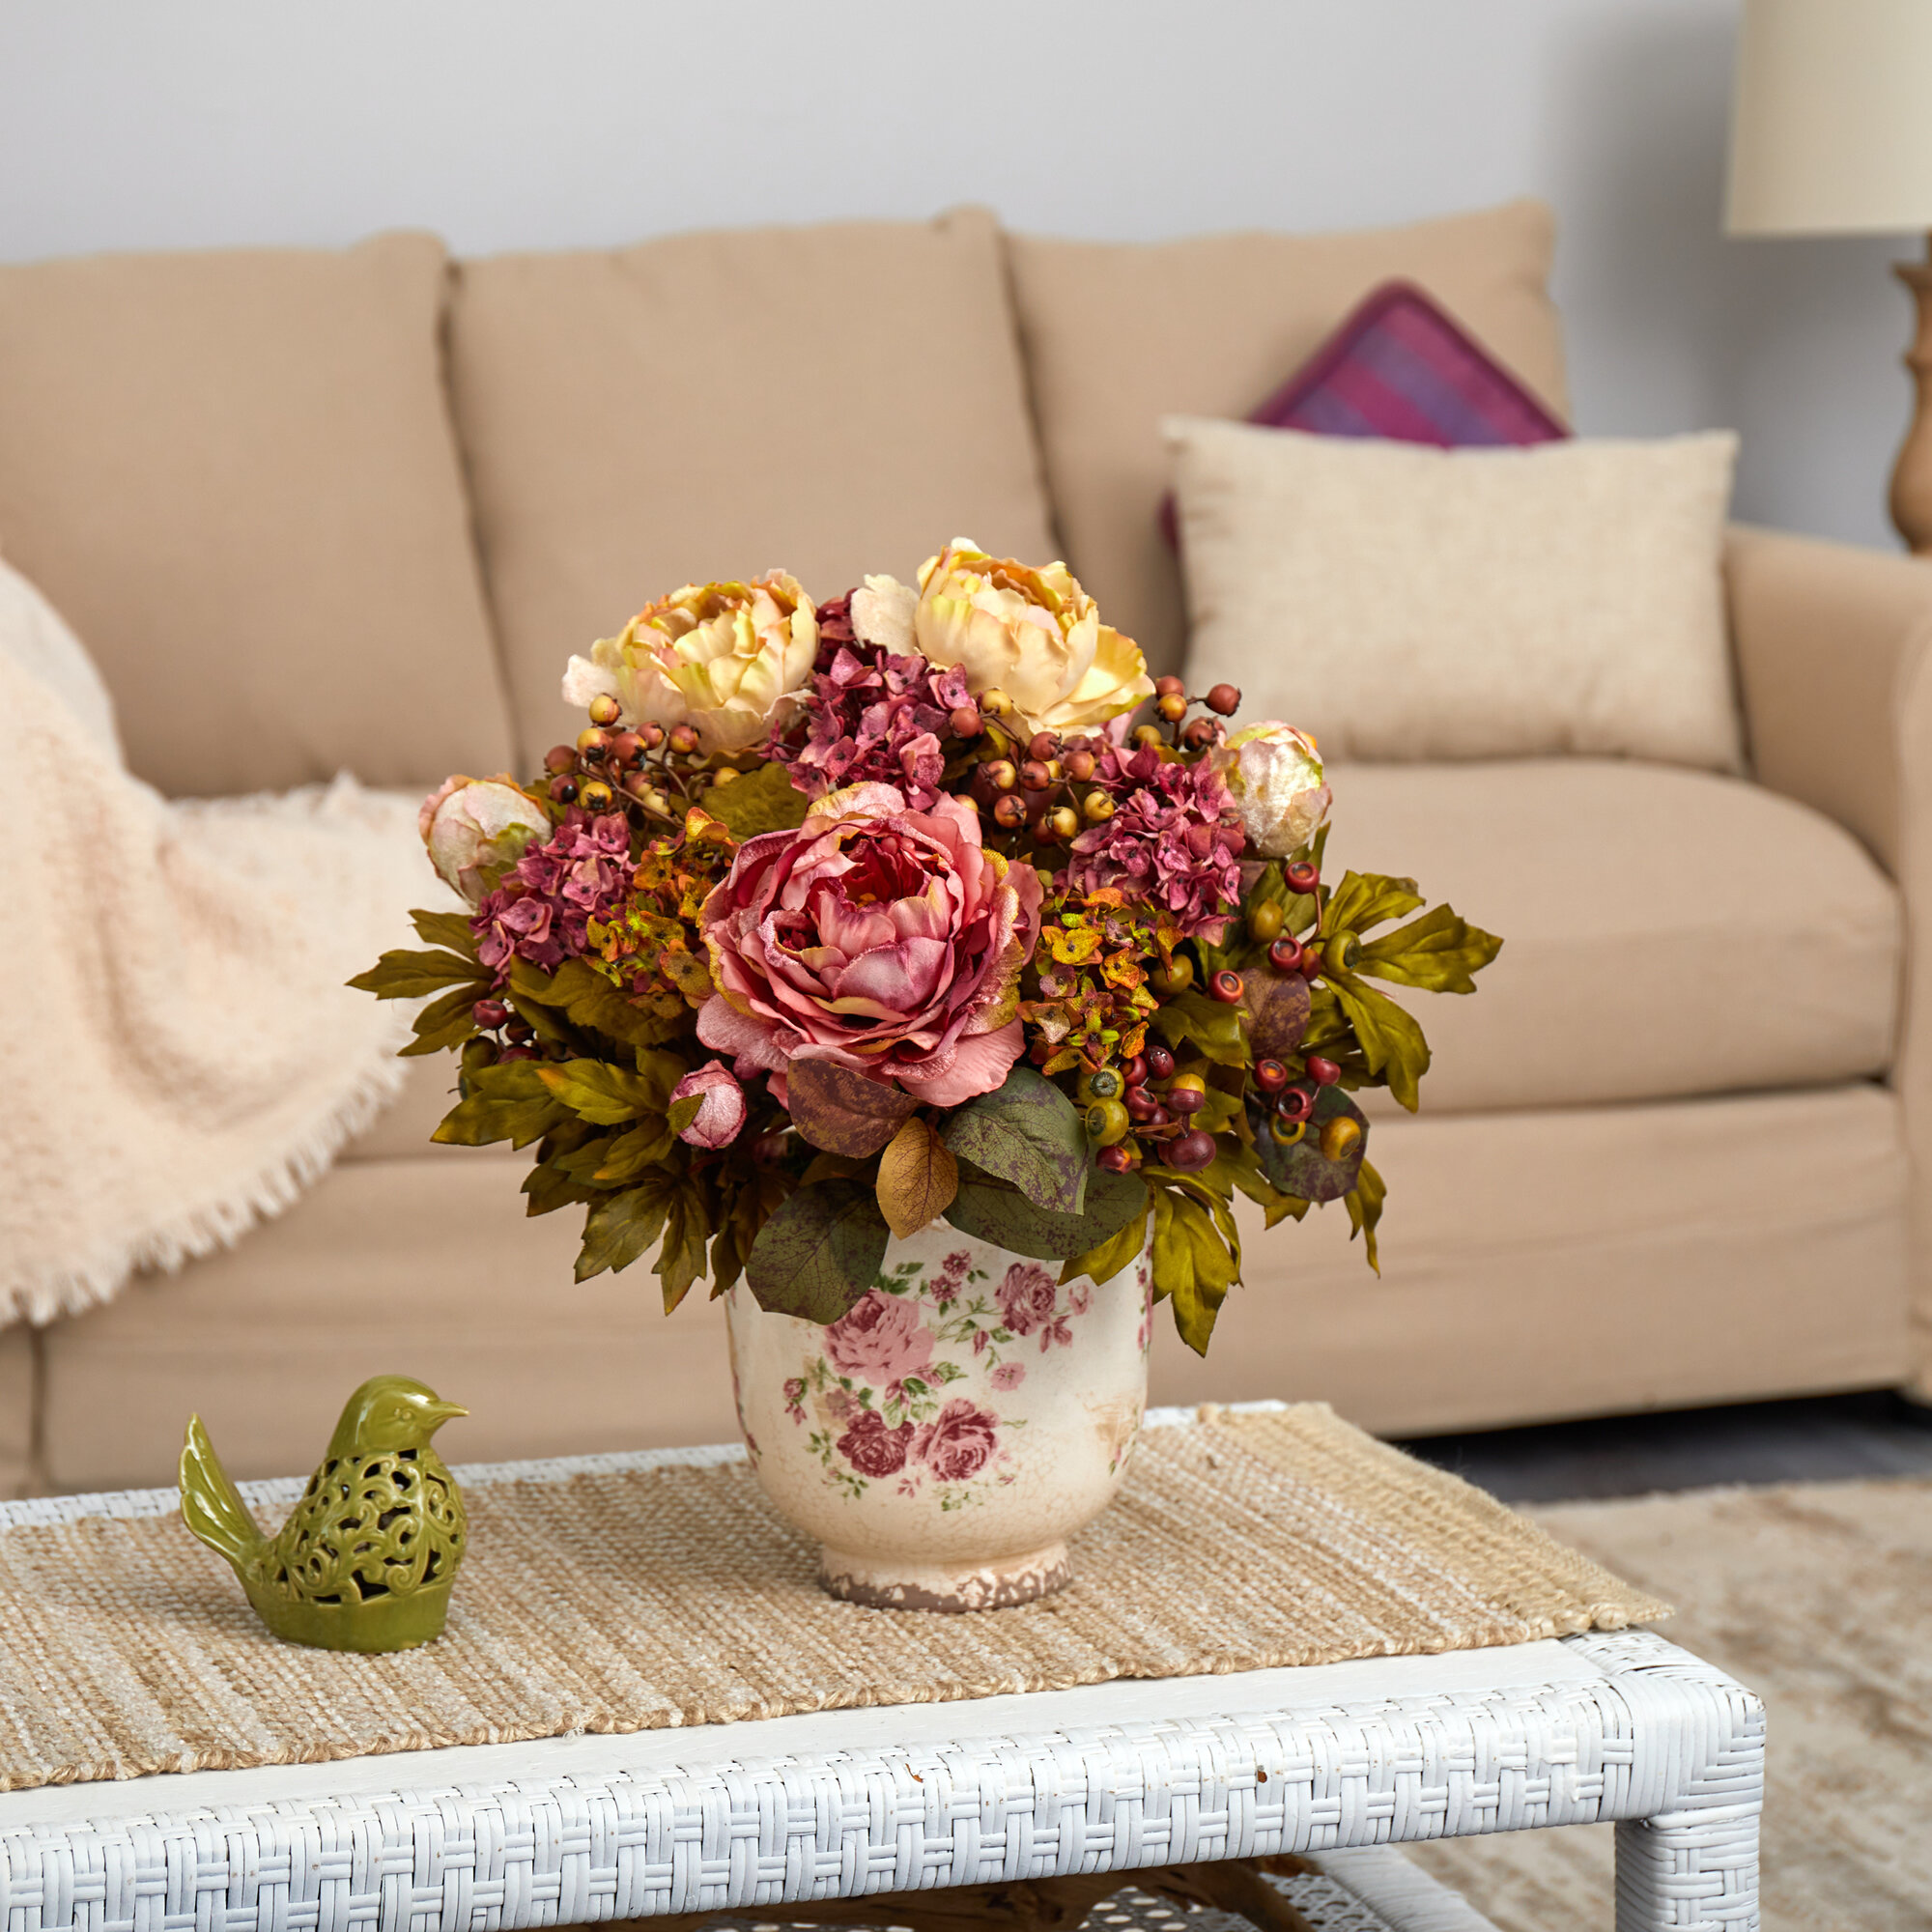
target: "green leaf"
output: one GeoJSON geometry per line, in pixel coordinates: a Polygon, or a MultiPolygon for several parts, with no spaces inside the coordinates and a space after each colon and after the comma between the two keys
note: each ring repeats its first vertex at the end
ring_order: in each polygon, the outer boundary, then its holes
{"type": "Polygon", "coordinates": [[[690,1029],[695,1017],[680,994],[667,993],[633,1002],[583,958],[565,960],[554,975],[547,974],[521,959],[512,960],[508,984],[526,1017],[538,1024],[529,1007],[549,1007],[562,1013],[571,1024],[636,1047],[651,1046],[690,1029]]]}
{"type": "Polygon", "coordinates": [[[1476,990],[1473,974],[1493,961],[1504,941],[1469,924],[1445,904],[1435,908],[1411,923],[1362,946],[1355,972],[1427,990],[1466,994],[1476,990]]]}
{"type": "Polygon", "coordinates": [[[579,1283],[606,1270],[621,1270],[644,1254],[662,1232],[678,1181],[677,1177],[658,1173],[632,1189],[601,1200],[586,1216],[582,1244],[573,1271],[579,1283]]]}
{"type": "Polygon", "coordinates": [[[1136,1261],[1147,1244],[1147,1220],[1151,1205],[1150,1200],[1111,1236],[1083,1253],[1066,1259],[1059,1279],[1064,1285],[1083,1276],[1097,1284],[1105,1283],[1136,1261]]]}
{"type": "Polygon", "coordinates": [[[1413,879],[1348,872],[1331,894],[1321,925],[1324,935],[1347,931],[1358,934],[1369,928],[1407,914],[1426,903],[1413,879]]]}
{"type": "Polygon", "coordinates": [[[1153,1015],[1153,1024],[1172,1046],[1190,1041],[1208,1058],[1221,1065],[1245,1066],[1251,1053],[1243,1025],[1243,1007],[1215,1000],[1192,990],[1165,1002],[1153,1015]]]}
{"type": "Polygon", "coordinates": [[[674,1312],[705,1267],[705,1243],[711,1235],[702,1192],[687,1179],[672,1195],[656,1269],[661,1281],[666,1315],[674,1312]]]}
{"type": "Polygon", "coordinates": [[[540,1078],[541,1065],[530,1060],[476,1068],[465,1075],[469,1092],[437,1128],[431,1139],[444,1145],[482,1146],[508,1139],[518,1149],[539,1139],[567,1117],[540,1078]]]}
{"type": "MultiPolygon", "coordinates": [[[[1264,1171],[1256,1145],[1242,1144],[1233,1155],[1223,1151],[1203,1178],[1212,1180],[1224,1171],[1228,1184],[1264,1208],[1266,1228],[1271,1230],[1285,1219],[1303,1220],[1311,1206],[1308,1200],[1281,1192],[1264,1171]]],[[[1264,1116],[1259,1133],[1264,1136],[1266,1129],[1264,1116]]]]}
{"type": "Polygon", "coordinates": [[[670,1103],[666,1116],[668,1127],[672,1135],[681,1136],[684,1129],[692,1124],[703,1105],[703,1094],[697,1094],[670,1103]]]}
{"type": "Polygon", "coordinates": [[[1238,1244],[1232,1250],[1223,1239],[1210,1209],[1190,1191],[1161,1186],[1153,1188],[1153,1274],[1156,1291],[1171,1296],[1177,1328],[1186,1346],[1205,1356],[1222,1302],[1238,1277],[1238,1244]]]}
{"type": "Polygon", "coordinates": [[[446,911],[434,912],[418,909],[411,913],[412,923],[418,936],[433,946],[446,947],[474,958],[475,938],[469,914],[446,911]]]}
{"type": "Polygon", "coordinates": [[[782,1169],[760,1164],[725,1189],[727,1205],[711,1249],[711,1294],[714,1299],[727,1291],[743,1273],[745,1264],[767,1218],[786,1197],[789,1182],[782,1169]]]}
{"type": "Polygon", "coordinates": [[[1146,1189],[1138,1175],[1117,1176],[1096,1167],[1089,1181],[1084,1211],[1077,1216],[1039,1208],[1010,1183],[961,1161],[957,1193],[945,1217],[962,1232],[1035,1258],[1064,1260],[1097,1248],[1145,1207],[1146,1189]]]}
{"type": "Polygon", "coordinates": [[[384,1000],[422,997],[449,985],[486,980],[473,956],[466,957],[449,952],[399,950],[384,952],[376,966],[345,982],[353,988],[369,992],[384,1000]]]}
{"type": "Polygon", "coordinates": [[[1366,1259],[1373,1269],[1379,1275],[1377,1228],[1381,1216],[1386,1196],[1386,1184],[1373,1165],[1364,1160],[1361,1165],[1355,1188],[1344,1197],[1351,1222],[1351,1240],[1355,1233],[1364,1236],[1366,1259]]]}
{"type": "Polygon", "coordinates": [[[599,1189],[622,1188],[638,1182],[649,1170],[662,1164],[674,1147],[675,1139],[663,1117],[652,1117],[622,1134],[596,1137],[576,1152],[559,1158],[557,1164],[562,1171],[584,1185],[599,1189]]]}
{"type": "Polygon", "coordinates": [[[558,1101],[580,1118],[599,1124],[616,1124],[653,1113],[661,1114],[667,1098],[661,1081],[596,1060],[575,1060],[541,1068],[542,1083],[558,1101]]]}
{"type": "Polygon", "coordinates": [[[1322,976],[1350,1024],[1369,1073],[1385,1077],[1391,1093],[1411,1113],[1419,1106],[1419,1082],[1431,1064],[1430,1050],[1419,1024],[1403,1008],[1350,972],[1324,968],[1322,976]]]}
{"type": "Polygon", "coordinates": [[[873,1079],[831,1059],[813,1057],[791,1060],[786,1071],[786,1106],[795,1129],[811,1145],[833,1153],[860,1159],[883,1149],[920,1104],[916,1098],[890,1082],[873,1079]]]}
{"type": "Polygon", "coordinates": [[[1060,1088],[1022,1062],[1013,1065],[1000,1088],[976,1098],[949,1115],[941,1136],[953,1154],[1016,1186],[1035,1207],[1056,1214],[1077,1218],[1083,1211],[1091,1173],[1096,1172],[1079,1111],[1060,1088]]]}
{"type": "Polygon", "coordinates": [[[770,762],[759,769],[705,793],[701,809],[724,823],[739,843],[760,834],[802,825],[810,802],[792,784],[786,766],[770,762]]]}
{"type": "Polygon", "coordinates": [[[421,1057],[460,1045],[478,1032],[472,1016],[473,1006],[487,989],[487,982],[473,980],[456,988],[425,1007],[412,1021],[413,1039],[400,1050],[400,1057],[421,1057]]]}
{"type": "Polygon", "coordinates": [[[584,1184],[562,1170],[561,1159],[539,1162],[525,1178],[521,1190],[527,1199],[526,1215],[532,1217],[551,1212],[567,1206],[591,1203],[599,1199],[599,1190],[584,1184]]]}
{"type": "Polygon", "coordinates": [[[871,1189],[856,1181],[834,1179],[795,1191],[766,1221],[750,1251],[746,1270],[747,1282],[761,1308],[828,1325],[847,1313],[872,1286],[884,1258],[889,1233],[871,1189]]]}

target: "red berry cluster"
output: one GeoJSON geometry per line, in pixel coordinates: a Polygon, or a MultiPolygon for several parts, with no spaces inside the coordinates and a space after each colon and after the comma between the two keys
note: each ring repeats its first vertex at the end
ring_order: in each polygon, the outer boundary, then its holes
{"type": "Polygon", "coordinates": [[[1100,1144],[1096,1160],[1112,1173],[1128,1173],[1146,1154],[1126,1142],[1129,1132],[1163,1163],[1179,1171],[1196,1171],[1210,1164],[1216,1152],[1214,1135],[1192,1125],[1192,1117],[1207,1104],[1206,1080],[1196,1072],[1178,1072],[1175,1054],[1165,1045],[1151,1044],[1121,1066],[1095,1069],[1082,1081],[1083,1097],[1089,1099],[1088,1131],[1100,1144]]]}
{"type": "Polygon", "coordinates": [[[589,706],[592,723],[572,744],[554,745],[544,757],[550,800],[560,807],[576,805],[595,813],[623,809],[639,828],[649,818],[680,824],[684,807],[709,786],[727,782],[739,776],[737,769],[700,754],[698,735],[684,723],[668,728],[649,721],[633,729],[614,729],[621,712],[616,698],[602,694],[589,706]]]}
{"type": "Polygon", "coordinates": [[[1106,790],[1091,787],[1106,741],[1076,734],[1064,739],[1051,731],[1038,731],[1023,744],[996,721],[1011,716],[1011,704],[1002,692],[983,693],[977,706],[952,713],[952,727],[963,737],[984,737],[989,754],[973,768],[971,795],[1000,829],[1015,834],[1029,828],[1036,844],[1067,844],[1087,826],[1112,817],[1116,805],[1106,790]]]}

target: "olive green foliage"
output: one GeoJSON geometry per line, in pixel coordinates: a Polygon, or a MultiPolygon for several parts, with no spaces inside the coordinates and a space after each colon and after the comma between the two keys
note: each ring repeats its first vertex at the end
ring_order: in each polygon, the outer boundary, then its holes
{"type": "MultiPolygon", "coordinates": [[[[1158,1138],[1125,1174],[1101,1167],[1085,1129],[1079,1068],[1050,1077],[1021,1060],[999,1088],[948,1111],[818,1058],[790,1065],[786,1112],[755,1084],[748,1124],[727,1149],[698,1150],[679,1139],[700,1103],[669,1096],[695,1059],[695,1008],[676,990],[631,998],[582,958],[549,975],[518,960],[501,987],[479,963],[463,915],[416,914],[426,950],[392,952],[352,983],[384,998],[429,998],[406,1053],[461,1050],[460,1097],[435,1135],[444,1143],[535,1148],[524,1189],[531,1215],[581,1206],[586,1213],[577,1279],[626,1266],[654,1249],[668,1310],[706,1274],[716,1294],[743,1276],[761,1305],[823,1322],[838,1320],[875,1283],[891,1230],[908,1232],[940,1214],[966,1234],[1063,1264],[1063,1278],[1111,1279],[1151,1245],[1156,1293],[1170,1296],[1181,1338],[1202,1351],[1242,1265],[1234,1197],[1255,1202],[1269,1228],[1340,1199],[1375,1267],[1385,1186],[1366,1155],[1371,1126],[1351,1094],[1378,1086],[1414,1110],[1431,1058],[1421,1026],[1380,985],[1466,995],[1502,944],[1442,905],[1430,910],[1413,880],[1352,872],[1303,894],[1290,888],[1282,861],[1249,867],[1245,903],[1218,940],[1186,939],[1174,955],[1192,984],[1164,991],[1151,1027],[1205,1088],[1189,1122],[1217,1135],[1218,1154],[1205,1170],[1160,1166],[1158,1138]],[[1271,1105],[1252,1068],[1266,1057],[1305,1083],[1311,1057],[1334,1064],[1305,1135],[1290,1145],[1269,1131],[1271,1105]],[[536,1058],[502,1059],[475,1031],[469,1009],[483,996],[505,999],[533,1031],[536,1058]],[[1278,972],[1257,928],[1295,936],[1314,956],[1312,971],[1278,972]],[[1322,1129],[1341,1117],[1359,1130],[1325,1153],[1322,1129]],[[1211,997],[1211,975],[1239,974],[1239,999],[1211,997]]],[[[705,808],[740,839],[799,823],[806,806],[781,767],[767,766],[707,793],[705,808]]],[[[1325,832],[1299,858],[1321,864],[1325,832]]]]}

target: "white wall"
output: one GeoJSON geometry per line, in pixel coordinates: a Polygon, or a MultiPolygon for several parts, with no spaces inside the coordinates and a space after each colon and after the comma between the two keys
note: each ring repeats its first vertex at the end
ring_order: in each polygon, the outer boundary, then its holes
{"type": "Polygon", "coordinates": [[[1734,0],[0,0],[0,260],[98,249],[262,242],[334,243],[393,224],[436,228],[460,251],[615,242],[695,226],[870,214],[923,215],[960,199],[989,202],[1014,226],[1105,238],[1152,238],[1226,226],[1323,227],[1392,221],[1534,191],[1555,202],[1563,226],[1556,290],[1570,322],[1576,412],[1586,432],[1639,434],[1731,423],[1746,437],[1738,509],[1747,518],[1885,543],[1884,483],[1910,394],[1898,362],[1910,316],[1885,267],[1903,242],[1723,241],[1719,229],[1734,0]]]}

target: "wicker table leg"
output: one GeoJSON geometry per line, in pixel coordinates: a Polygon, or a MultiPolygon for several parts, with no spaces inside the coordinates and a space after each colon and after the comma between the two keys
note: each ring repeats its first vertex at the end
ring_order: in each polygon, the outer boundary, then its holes
{"type": "Polygon", "coordinates": [[[1616,1932],[1758,1932],[1759,1806],[1753,1804],[1735,1807],[1686,1812],[1648,1821],[1619,1823],[1616,1827],[1616,1932]]]}

